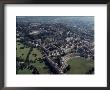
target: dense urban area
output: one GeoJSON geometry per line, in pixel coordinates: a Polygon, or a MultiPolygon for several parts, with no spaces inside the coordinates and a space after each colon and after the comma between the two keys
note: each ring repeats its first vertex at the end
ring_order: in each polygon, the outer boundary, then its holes
{"type": "Polygon", "coordinates": [[[94,17],[92,16],[75,16],[26,16],[17,16],[16,19],[16,74],[94,74],[94,17]]]}

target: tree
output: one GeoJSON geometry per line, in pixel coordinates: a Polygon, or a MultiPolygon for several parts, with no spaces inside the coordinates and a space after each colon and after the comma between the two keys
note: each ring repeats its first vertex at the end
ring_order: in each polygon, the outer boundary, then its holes
{"type": "Polygon", "coordinates": [[[32,72],[32,74],[39,74],[39,72],[35,67],[32,72]]]}

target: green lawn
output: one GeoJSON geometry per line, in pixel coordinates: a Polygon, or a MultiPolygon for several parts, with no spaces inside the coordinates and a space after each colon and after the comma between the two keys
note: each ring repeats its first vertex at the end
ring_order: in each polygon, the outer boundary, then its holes
{"type": "Polygon", "coordinates": [[[44,62],[42,62],[42,55],[41,51],[36,48],[33,48],[33,50],[29,56],[29,60],[35,61],[37,62],[31,64],[34,65],[36,67],[40,74],[47,74],[48,73],[48,69],[44,62]],[[36,57],[35,55],[36,53],[36,57]]]}
{"type": "Polygon", "coordinates": [[[67,63],[69,64],[71,68],[70,71],[67,71],[66,74],[86,74],[84,73],[88,72],[88,70],[90,70],[93,66],[94,68],[94,64],[93,60],[86,60],[82,58],[78,57],[79,58],[73,58],[69,60],[68,61],[67,63]]]}
{"type": "Polygon", "coordinates": [[[33,48],[33,50],[29,56],[29,60],[33,60],[31,61],[38,60],[40,58],[42,58],[42,54],[41,54],[40,50],[36,49],[38,48],[33,48]]]}
{"type": "Polygon", "coordinates": [[[27,69],[19,70],[17,74],[32,74],[32,71],[26,68],[27,69]]]}
{"type": "Polygon", "coordinates": [[[40,74],[49,74],[49,70],[47,66],[46,66],[44,62],[36,61],[36,63],[31,64],[34,65],[36,67],[40,74]]]}
{"type": "Polygon", "coordinates": [[[25,61],[28,53],[30,49],[30,48],[23,45],[22,43],[18,42],[16,44],[17,51],[16,49],[16,56],[24,60],[25,61]],[[23,49],[21,49],[22,47],[23,49]],[[24,47],[25,48],[23,48],[23,47],[24,47]]]}
{"type": "MultiPolygon", "coordinates": [[[[32,63],[30,61],[30,65],[34,65],[32,66],[36,67],[40,74],[48,74],[48,70],[49,70],[47,66],[46,66],[44,62],[42,62],[42,55],[41,51],[37,48],[33,48],[33,49],[29,55],[29,60],[34,61],[36,62],[32,63]]],[[[30,48],[23,45],[22,43],[18,42],[16,44],[17,51],[16,52],[16,56],[21,58],[25,61],[30,49],[30,48]],[[24,47],[23,49],[19,49],[23,47],[24,47]]],[[[20,70],[19,69],[17,73],[20,74],[32,74],[32,70],[31,72],[30,70],[26,68],[27,69],[20,70]]]]}

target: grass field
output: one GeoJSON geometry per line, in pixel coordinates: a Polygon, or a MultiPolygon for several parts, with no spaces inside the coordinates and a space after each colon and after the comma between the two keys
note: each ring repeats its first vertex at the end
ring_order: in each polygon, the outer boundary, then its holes
{"type": "Polygon", "coordinates": [[[71,67],[70,71],[67,71],[66,74],[84,74],[93,67],[94,67],[94,63],[93,60],[86,60],[82,58],[78,57],[79,58],[74,57],[76,58],[73,58],[67,61],[69,62],[67,62],[71,67]]]}
{"type": "Polygon", "coordinates": [[[41,50],[36,49],[38,48],[33,48],[33,50],[29,56],[29,60],[35,61],[37,62],[31,64],[36,67],[40,74],[47,74],[48,73],[48,69],[44,62],[42,62],[42,55],[40,51],[41,50]],[[36,55],[35,56],[35,54],[36,54],[36,55]]]}
{"type": "Polygon", "coordinates": [[[25,47],[22,43],[18,42],[16,44],[17,51],[16,52],[16,56],[24,60],[25,61],[28,53],[30,49],[29,47],[25,47]]]}
{"type": "Polygon", "coordinates": [[[32,74],[32,71],[28,69],[22,69],[24,70],[19,70],[17,74],[32,74]]]}
{"type": "MultiPolygon", "coordinates": [[[[34,65],[32,66],[36,67],[40,74],[48,74],[49,70],[47,66],[46,66],[44,62],[42,62],[42,54],[40,50],[36,48],[33,48],[33,49],[29,55],[29,60],[34,61],[36,61],[34,63],[30,63],[30,65],[34,65]]],[[[16,44],[17,51],[16,49],[16,56],[21,58],[25,61],[30,49],[30,48],[23,45],[22,43],[18,42],[16,44]]],[[[32,74],[32,71],[26,68],[22,70],[18,70],[18,72],[16,73],[21,74],[32,74]]]]}
{"type": "Polygon", "coordinates": [[[36,63],[31,64],[34,65],[36,67],[40,74],[49,74],[49,70],[47,66],[46,66],[44,62],[41,62],[37,60],[36,63]]]}
{"type": "Polygon", "coordinates": [[[38,48],[33,48],[33,50],[29,56],[29,60],[33,60],[31,61],[38,60],[40,58],[42,58],[42,54],[41,54],[40,50],[36,49],[38,48]]]}

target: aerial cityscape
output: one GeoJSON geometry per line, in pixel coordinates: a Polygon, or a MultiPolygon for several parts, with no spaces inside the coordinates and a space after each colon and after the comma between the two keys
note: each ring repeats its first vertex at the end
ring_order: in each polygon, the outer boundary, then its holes
{"type": "Polygon", "coordinates": [[[94,74],[94,26],[94,16],[16,16],[16,74],[94,74]]]}

